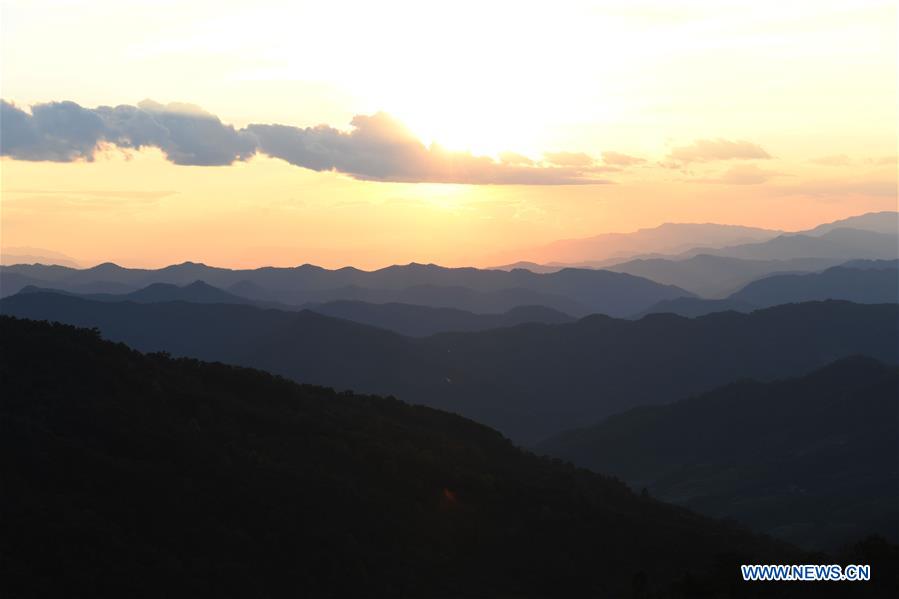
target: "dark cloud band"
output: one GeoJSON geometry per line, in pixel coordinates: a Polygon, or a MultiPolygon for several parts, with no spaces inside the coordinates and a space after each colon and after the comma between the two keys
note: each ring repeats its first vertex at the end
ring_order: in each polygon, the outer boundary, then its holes
{"type": "Polygon", "coordinates": [[[547,164],[501,161],[464,152],[449,151],[437,145],[426,146],[400,123],[385,113],[355,116],[348,132],[325,126],[303,128],[281,125],[252,124],[243,129],[224,124],[216,116],[191,105],[142,102],[135,106],[84,108],[73,102],[55,102],[33,105],[30,113],[0,99],[0,154],[17,159],[65,162],[80,160],[91,161],[103,143],[128,149],[158,147],[172,163],[183,165],[226,165],[246,160],[258,153],[282,159],[294,165],[318,171],[337,171],[361,180],[479,184],[565,185],[608,183],[595,177],[596,170],[587,155],[559,153],[566,157],[577,156],[578,160],[560,160],[547,164]]]}

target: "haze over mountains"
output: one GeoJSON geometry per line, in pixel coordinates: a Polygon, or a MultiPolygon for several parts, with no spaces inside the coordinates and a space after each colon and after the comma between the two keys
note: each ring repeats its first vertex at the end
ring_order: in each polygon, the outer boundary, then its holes
{"type": "Polygon", "coordinates": [[[899,440],[899,367],[856,356],[834,363],[803,377],[767,383],[739,382],[667,405],[637,408],[609,418],[594,426],[565,433],[541,444],[540,449],[597,471],[615,474],[638,488],[647,487],[652,495],[716,517],[734,518],[762,531],[808,546],[831,548],[874,531],[899,541],[899,462],[896,457],[899,440]]]}
{"type": "Polygon", "coordinates": [[[679,260],[702,254],[739,257],[747,259],[771,259],[767,256],[778,251],[785,253],[776,259],[828,257],[844,261],[853,258],[896,258],[897,247],[886,248],[887,256],[871,256],[884,250],[881,235],[899,236],[899,212],[887,211],[859,215],[820,225],[809,230],[792,233],[731,225],[708,224],[666,223],[654,228],[642,229],[632,233],[612,233],[584,239],[562,240],[538,250],[518,252],[511,262],[538,264],[537,268],[543,270],[573,266],[601,268],[611,267],[631,259],[668,257],[679,260]],[[809,251],[808,255],[794,256],[789,253],[809,251]],[[839,232],[838,229],[850,229],[856,233],[839,232]],[[858,232],[881,234],[869,237],[858,232]],[[861,252],[866,255],[847,255],[855,252],[861,252]]]}
{"type": "Polygon", "coordinates": [[[839,299],[868,302],[895,301],[888,273],[881,273],[876,291],[865,282],[850,279],[879,276],[829,270],[818,279],[774,279],[766,284],[771,290],[766,298],[753,296],[742,288],[771,275],[816,272],[854,260],[896,260],[899,255],[899,237],[890,228],[897,224],[897,212],[871,213],[823,225],[804,233],[767,236],[767,240],[715,248],[713,242],[733,241],[738,235],[765,236],[753,229],[702,225],[667,226],[619,237],[628,248],[644,243],[670,244],[676,239],[709,245],[664,258],[640,258],[609,266],[607,270],[545,267],[521,263],[511,271],[453,268],[416,264],[394,266],[370,272],[351,268],[329,270],[307,264],[296,268],[224,269],[189,262],[155,270],[123,268],[109,263],[86,269],[39,265],[4,266],[0,271],[0,295],[8,296],[30,287],[67,291],[101,298],[98,294],[118,295],[120,299],[146,301],[133,293],[177,299],[174,289],[141,289],[161,284],[183,287],[199,281],[219,290],[208,289],[206,301],[244,303],[288,309],[340,302],[322,311],[412,335],[422,335],[445,330],[473,330],[485,326],[512,324],[521,319],[467,319],[466,323],[421,310],[413,317],[414,308],[376,307],[367,304],[397,304],[458,310],[480,314],[501,314],[526,306],[541,306],[553,312],[579,317],[596,312],[622,318],[668,310],[687,316],[725,309],[747,310],[792,301],[839,299]],[[417,318],[418,325],[399,326],[406,318],[417,318]],[[711,238],[703,240],[701,231],[709,229],[711,238]],[[781,283],[792,288],[777,291],[781,283]],[[704,299],[726,299],[710,303],[704,299]]]}
{"type": "Polygon", "coordinates": [[[766,260],[755,260],[705,254],[699,254],[686,259],[656,258],[637,259],[606,267],[607,270],[626,273],[671,285],[676,280],[679,286],[705,298],[721,299],[754,281],[773,274],[818,271],[839,264],[842,260],[830,258],[809,258],[766,260]]]}
{"type": "Polygon", "coordinates": [[[661,301],[641,314],[668,312],[690,317],[727,310],[745,312],[781,304],[828,299],[834,299],[865,303],[899,303],[899,260],[857,260],[816,273],[788,274],[775,274],[756,280],[724,299],[705,299],[694,297],[687,297],[661,301]]]}
{"type": "Polygon", "coordinates": [[[450,269],[432,265],[409,264],[369,272],[351,268],[329,270],[309,265],[292,268],[264,268],[252,270],[232,270],[191,263],[187,263],[156,270],[128,269],[111,264],[80,270],[56,266],[24,265],[5,267],[0,272],[0,292],[7,297],[29,285],[86,293],[93,289],[114,287],[132,291],[154,283],[185,285],[199,280],[249,299],[295,305],[343,300],[366,301],[376,303],[394,302],[460,309],[483,313],[508,311],[519,306],[538,305],[576,316],[597,313],[624,316],[631,314],[634,309],[647,308],[659,300],[692,294],[682,289],[626,274],[584,269],[569,269],[549,274],[537,274],[523,269],[510,272],[467,268],[450,269]]]}
{"type": "Polygon", "coordinates": [[[896,86],[897,6],[887,0],[731,2],[658,0],[413,2],[408,0],[118,2],[114,0],[0,0],[0,599],[899,599],[899,187],[896,86]]]}
{"type": "Polygon", "coordinates": [[[782,232],[746,226],[691,223],[665,223],[653,228],[641,229],[632,233],[610,233],[587,238],[560,240],[542,247],[515,252],[515,259],[541,263],[573,264],[592,263],[599,264],[629,256],[654,253],[676,254],[697,247],[719,247],[743,243],[763,241],[773,238],[782,232]]]}
{"type": "Polygon", "coordinates": [[[608,238],[622,240],[623,246],[631,248],[629,260],[603,258],[602,248],[591,250],[588,243],[577,259],[544,263],[522,261],[502,268],[525,268],[538,272],[552,272],[567,267],[599,268],[644,277],[660,283],[678,286],[702,297],[719,299],[737,291],[750,282],[771,274],[819,271],[855,259],[899,259],[899,212],[881,212],[861,215],[821,225],[805,232],[789,233],[770,231],[770,235],[756,234],[754,239],[733,240],[721,235],[723,229],[718,225],[667,225],[608,238]],[[680,231],[683,248],[658,252],[653,240],[680,231]],[[718,239],[719,243],[713,243],[708,239],[718,239]]]}
{"type": "Polygon", "coordinates": [[[75,268],[80,267],[80,264],[73,258],[64,254],[40,248],[26,247],[4,247],[0,252],[0,264],[4,265],[25,264],[39,263],[42,264],[53,264],[75,268]]]}
{"type": "MultiPolygon", "coordinates": [[[[808,547],[830,551],[875,533],[895,542],[899,530],[896,402],[899,358],[899,260],[890,227],[896,213],[881,212],[792,234],[700,225],[640,232],[631,242],[667,246],[709,228],[713,236],[664,257],[636,258],[601,269],[525,265],[508,271],[412,264],[369,271],[312,267],[233,270],[188,262],[159,269],[131,269],[108,263],[85,269],[37,264],[0,267],[0,315],[94,328],[108,340],[185,359],[141,355],[100,341],[88,332],[2,318],[4,381],[12,381],[16,403],[4,404],[12,462],[18,491],[8,509],[23,523],[5,530],[35,556],[56,537],[59,556],[72,554],[72,535],[119,568],[118,588],[150,567],[189,588],[199,583],[174,562],[158,565],[159,555],[190,556],[185,530],[195,530],[208,561],[194,561],[188,569],[239,586],[249,576],[268,576],[269,590],[292,584],[283,574],[293,568],[308,588],[339,588],[359,595],[358,583],[396,590],[438,589],[447,596],[473,585],[552,597],[547,581],[568,592],[623,595],[639,580],[637,596],[714,596],[731,578],[705,566],[676,583],[687,562],[657,560],[650,547],[686,542],[697,564],[727,563],[758,548],[765,561],[801,553],[632,493],[619,483],[515,449],[487,426],[524,445],[618,477],[638,491],[808,547]],[[599,582],[580,573],[596,539],[627,546],[599,582]],[[138,525],[103,491],[72,480],[112,480],[140,514],[138,525]],[[302,529],[321,555],[298,569],[277,557],[316,554],[314,548],[282,536],[302,529]],[[67,515],[70,502],[94,506],[101,521],[91,526],[67,515]],[[144,537],[157,527],[167,535],[138,548],[115,531],[144,537]],[[512,543],[501,572],[477,566],[512,543]],[[340,392],[299,386],[236,366],[258,368],[300,383],[334,387],[340,392]],[[249,519],[233,520],[238,505],[253,512],[249,519]],[[268,539],[248,554],[245,538],[268,539]],[[221,495],[222,512],[202,507],[221,495]],[[164,488],[190,497],[183,507],[164,488]],[[43,505],[40,518],[22,506],[43,505]],[[440,534],[450,539],[432,552],[440,534]]],[[[74,561],[63,580],[101,586],[88,562],[74,561]]],[[[15,583],[44,576],[30,557],[11,561],[15,583]]],[[[886,540],[862,543],[864,563],[898,552],[886,540]]]]}

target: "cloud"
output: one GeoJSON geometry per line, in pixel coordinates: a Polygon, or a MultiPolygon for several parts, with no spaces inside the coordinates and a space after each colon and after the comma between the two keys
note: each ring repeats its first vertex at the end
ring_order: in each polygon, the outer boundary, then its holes
{"type": "Polygon", "coordinates": [[[579,152],[571,152],[561,151],[559,152],[549,152],[544,154],[545,161],[559,166],[570,167],[589,167],[593,165],[595,161],[592,157],[585,153],[579,152]]]}
{"type": "Polygon", "coordinates": [[[2,124],[2,137],[0,141],[2,154],[25,160],[46,160],[64,162],[80,159],[92,160],[98,142],[104,138],[105,128],[103,120],[92,111],[84,109],[72,102],[63,102],[34,105],[31,115],[4,101],[0,100],[0,124],[2,124]]]}
{"type": "Polygon", "coordinates": [[[294,165],[317,171],[336,171],[360,180],[478,184],[565,185],[609,183],[596,177],[592,158],[584,154],[561,152],[554,154],[558,161],[539,165],[520,155],[504,154],[500,161],[466,152],[449,151],[436,144],[427,147],[402,124],[387,114],[358,115],[352,119],[350,131],[342,131],[326,125],[303,128],[278,124],[252,124],[241,130],[224,124],[215,116],[195,106],[177,103],[165,105],[147,100],[135,106],[126,105],[86,109],[72,102],[55,102],[34,105],[29,113],[8,102],[0,100],[2,127],[0,154],[18,159],[66,162],[81,160],[91,161],[102,146],[108,144],[127,149],[158,147],[174,164],[212,166],[244,161],[259,153],[284,160],[294,165]]]}
{"type": "Polygon", "coordinates": [[[826,166],[847,166],[851,164],[851,160],[848,156],[844,155],[836,155],[824,156],[812,159],[809,162],[819,165],[826,166]]]}
{"type": "Polygon", "coordinates": [[[897,156],[894,155],[890,156],[885,156],[874,158],[869,158],[865,160],[865,164],[871,164],[879,166],[892,166],[896,165],[897,161],[897,156]]]}
{"type": "Polygon", "coordinates": [[[697,179],[693,182],[718,184],[739,185],[754,185],[766,183],[773,178],[786,175],[780,172],[762,169],[752,164],[747,165],[737,165],[729,169],[719,177],[708,179],[697,179]]]}
{"type": "Polygon", "coordinates": [[[602,159],[605,164],[616,166],[630,166],[638,164],[645,163],[645,159],[613,151],[604,151],[602,154],[602,159]]]}
{"type": "Polygon", "coordinates": [[[85,109],[73,102],[55,102],[33,105],[30,114],[9,103],[0,99],[0,120],[2,127],[0,154],[23,160],[41,160],[63,162],[78,160],[92,161],[101,143],[109,143],[128,150],[151,146],[160,148],[173,163],[183,165],[226,165],[238,160],[245,160],[255,153],[255,141],[246,133],[225,125],[216,117],[190,105],[176,104],[163,105],[146,100],[137,106],[99,107],[95,109],[85,109]]]}
{"type": "Polygon", "coordinates": [[[706,162],[723,160],[770,159],[771,157],[763,148],[756,144],[744,140],[733,141],[722,139],[704,139],[694,141],[691,145],[672,148],[668,158],[677,163],[706,162]]]}
{"type": "Polygon", "coordinates": [[[528,157],[514,152],[510,152],[500,152],[499,157],[500,161],[505,164],[516,165],[534,165],[535,161],[528,157]]]}

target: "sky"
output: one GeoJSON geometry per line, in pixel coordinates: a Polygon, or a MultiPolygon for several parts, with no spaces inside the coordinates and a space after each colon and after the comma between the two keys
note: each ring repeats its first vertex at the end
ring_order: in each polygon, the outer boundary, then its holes
{"type": "Polygon", "coordinates": [[[31,247],[61,252],[87,264],[110,260],[127,266],[157,266],[189,260],[230,267],[303,264],[372,268],[409,261],[487,266],[525,249],[561,239],[629,231],[666,222],[713,222],[798,230],[863,212],[896,209],[897,97],[897,11],[895,1],[631,1],[328,2],[86,1],[4,0],[0,6],[0,243],[4,248],[31,247]]]}

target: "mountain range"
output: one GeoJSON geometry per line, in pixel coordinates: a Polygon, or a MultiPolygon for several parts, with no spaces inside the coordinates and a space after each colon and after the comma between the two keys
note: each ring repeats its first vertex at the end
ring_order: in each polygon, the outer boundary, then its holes
{"type": "Polygon", "coordinates": [[[666,223],[653,228],[643,229],[630,233],[611,233],[588,238],[561,240],[548,245],[509,253],[506,262],[535,263],[537,269],[560,267],[581,267],[604,268],[632,259],[669,258],[679,260],[702,254],[710,254],[760,260],[785,260],[795,258],[833,258],[844,261],[854,258],[897,258],[897,247],[883,248],[882,240],[899,235],[899,211],[885,211],[859,215],[823,224],[808,230],[789,233],[782,231],[739,226],[714,224],[666,223]],[[853,233],[839,233],[836,229],[851,229],[853,233]],[[871,237],[858,233],[875,233],[871,237]],[[809,238],[819,238],[819,242],[810,241],[809,238]]]}
{"type": "Polygon", "coordinates": [[[433,265],[412,264],[404,266],[394,266],[372,272],[349,268],[331,270],[309,265],[292,268],[263,268],[252,270],[230,270],[192,263],[185,263],[156,270],[130,269],[108,264],[80,270],[56,266],[19,265],[0,268],[0,281],[3,296],[12,295],[28,285],[84,293],[98,293],[111,286],[124,287],[126,293],[157,283],[183,286],[199,280],[250,300],[279,303],[296,306],[340,300],[365,301],[371,303],[402,303],[454,308],[479,313],[499,313],[524,305],[539,305],[578,317],[594,312],[623,316],[648,307],[663,299],[692,295],[685,290],[626,274],[586,269],[566,269],[555,273],[539,274],[521,269],[510,272],[469,268],[450,269],[433,265]]]}
{"type": "Polygon", "coordinates": [[[716,517],[732,518],[760,530],[810,547],[831,548],[869,533],[884,534],[895,543],[899,538],[899,463],[896,458],[899,435],[899,367],[859,356],[838,361],[803,377],[766,383],[743,381],[667,405],[637,408],[611,417],[594,426],[564,433],[541,444],[540,450],[595,470],[614,474],[638,488],[646,487],[652,495],[716,517]]]}
{"type": "Polygon", "coordinates": [[[765,277],[751,283],[724,299],[707,299],[688,297],[662,301],[640,314],[668,312],[690,317],[726,310],[745,312],[760,308],[789,303],[832,299],[864,303],[899,303],[899,260],[857,260],[816,273],[782,274],[765,277]]]}
{"type": "Polygon", "coordinates": [[[212,286],[202,281],[196,281],[187,285],[181,286],[165,283],[154,283],[140,289],[126,293],[77,293],[60,289],[47,288],[30,285],[22,288],[18,293],[23,294],[48,292],[73,296],[91,300],[108,302],[121,301],[129,301],[141,303],[151,303],[171,301],[184,301],[196,303],[213,303],[246,304],[256,305],[254,301],[212,286]]]}
{"type": "Polygon", "coordinates": [[[687,258],[656,258],[636,259],[618,264],[611,265],[605,268],[616,272],[623,272],[666,284],[675,284],[703,298],[714,299],[722,299],[746,286],[753,281],[776,274],[785,273],[800,273],[818,271],[841,264],[843,260],[830,258],[798,258],[782,260],[756,260],[705,254],[700,254],[687,258]]]}
{"type": "Polygon", "coordinates": [[[520,306],[502,313],[479,314],[452,308],[438,308],[416,305],[395,303],[379,304],[350,301],[335,301],[316,305],[309,305],[308,309],[317,313],[377,327],[412,337],[422,337],[444,332],[461,332],[478,331],[513,326],[526,323],[541,323],[554,324],[572,322],[574,318],[561,312],[542,306],[520,306]]]}
{"type": "Polygon", "coordinates": [[[541,264],[581,265],[587,263],[595,265],[617,261],[630,256],[649,254],[673,254],[687,251],[698,246],[705,247],[717,247],[763,241],[776,237],[781,231],[751,227],[705,223],[665,223],[655,227],[640,229],[630,233],[610,233],[584,238],[559,240],[543,246],[504,253],[513,261],[529,261],[541,264]]]}
{"type": "Polygon", "coordinates": [[[567,261],[540,263],[521,261],[501,267],[505,269],[522,268],[537,272],[553,272],[570,267],[603,269],[640,276],[663,284],[680,287],[706,299],[721,299],[737,291],[751,282],[775,274],[794,274],[819,271],[857,259],[878,260],[896,260],[899,256],[899,212],[882,212],[865,214],[821,225],[809,230],[792,233],[772,231],[767,236],[757,231],[753,239],[738,239],[721,234],[729,230],[716,225],[668,225],[624,235],[602,236],[596,239],[618,240],[631,256],[628,260],[608,258],[602,249],[591,250],[579,240],[572,241],[573,247],[583,247],[580,258],[567,261]],[[661,252],[650,242],[643,246],[639,244],[657,236],[663,239],[677,231],[682,231],[683,246],[661,252]],[[644,247],[644,251],[633,251],[638,247],[644,247]]]}
{"type": "Polygon", "coordinates": [[[564,324],[527,324],[475,332],[446,333],[418,339],[308,311],[293,312],[230,304],[102,302],[52,293],[29,293],[0,300],[0,312],[18,317],[57,321],[98,329],[108,338],[145,351],[167,351],[177,355],[261,368],[299,381],[396,396],[404,400],[459,413],[496,428],[521,443],[528,444],[634,406],[669,401],[747,376],[767,380],[812,370],[838,358],[861,353],[891,363],[899,362],[899,304],[865,305],[833,301],[786,305],[745,314],[723,312],[692,319],[660,313],[634,321],[595,315],[564,324]]]}
{"type": "MultiPolygon", "coordinates": [[[[808,552],[634,493],[619,481],[523,451],[489,428],[457,416],[383,397],[338,393],[326,388],[295,384],[259,371],[141,352],[99,339],[95,331],[0,317],[0,375],[4,391],[0,460],[4,469],[0,588],[5,596],[153,597],[177,595],[233,597],[261,596],[370,597],[680,597],[725,596],[738,584],[740,563],[831,563],[835,558],[873,564],[875,581],[860,588],[861,597],[879,597],[896,582],[888,548],[874,539],[856,545],[838,558],[808,552]]],[[[822,595],[820,589],[800,584],[740,586],[741,597],[822,595]]],[[[829,584],[823,596],[842,596],[829,584]]]]}
{"type": "MultiPolygon", "coordinates": [[[[814,258],[846,261],[852,259],[896,259],[899,255],[899,232],[884,233],[841,227],[828,230],[820,235],[798,234],[785,234],[766,241],[724,247],[707,252],[714,255],[754,260],[785,260],[814,258]]],[[[680,255],[685,258],[706,252],[706,248],[698,248],[680,255]]]]}
{"type": "MultiPolygon", "coordinates": [[[[584,260],[572,267],[561,264],[541,265],[520,261],[498,269],[452,268],[412,263],[367,272],[350,267],[332,270],[306,264],[295,268],[224,269],[189,262],[154,270],[124,268],[108,262],[85,270],[56,265],[26,264],[0,267],[0,296],[10,296],[27,287],[47,288],[89,295],[104,294],[125,295],[155,284],[184,286],[200,280],[233,295],[229,302],[249,302],[287,309],[338,302],[363,302],[369,304],[404,304],[497,314],[523,306],[540,306],[577,317],[597,312],[618,317],[647,313],[673,300],[685,305],[697,304],[678,299],[697,296],[707,299],[724,299],[752,282],[776,274],[794,274],[819,271],[853,260],[896,260],[899,255],[899,212],[864,214],[796,233],[707,224],[667,224],[633,233],[600,236],[589,242],[600,248],[618,247],[619,254],[636,253],[632,260],[584,260]],[[660,250],[677,253],[662,255],[652,252],[660,250]]],[[[440,329],[424,327],[411,334],[424,334],[440,329]]],[[[391,321],[386,315],[372,322],[391,321]]]]}

